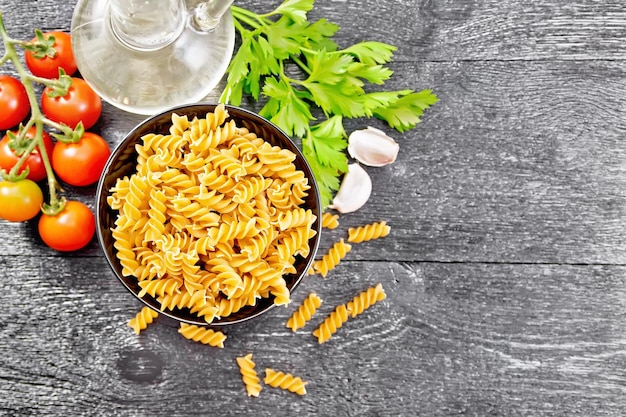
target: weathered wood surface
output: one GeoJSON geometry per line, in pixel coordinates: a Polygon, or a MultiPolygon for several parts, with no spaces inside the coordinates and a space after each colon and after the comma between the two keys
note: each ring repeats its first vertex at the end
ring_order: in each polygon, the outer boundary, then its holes
{"type": "MultiPolygon", "coordinates": [[[[125,324],[141,306],[113,277],[95,241],[80,252],[62,256],[39,243],[33,224],[0,223],[0,415],[187,416],[191,415],[614,416],[626,416],[626,227],[626,145],[624,141],[626,93],[626,12],[619,1],[348,1],[317,1],[311,19],[323,17],[340,24],[339,41],[346,44],[370,38],[398,45],[390,88],[432,88],[441,99],[415,130],[395,136],[403,149],[395,165],[370,169],[375,193],[362,211],[341,217],[341,228],[324,234],[322,252],[351,225],[386,219],[393,228],[389,238],[355,246],[345,261],[326,279],[310,276],[294,293],[294,305],[314,290],[325,300],[320,312],[308,327],[294,334],[283,325],[295,306],[275,309],[256,321],[227,328],[227,346],[221,350],[189,342],[176,333],[176,324],[161,318],[138,337],[125,324]],[[304,398],[266,386],[258,399],[246,397],[234,358],[252,351],[260,371],[270,366],[295,373],[310,381],[304,398]],[[321,347],[309,333],[334,307],[376,282],[382,282],[389,298],[349,323],[321,347]]],[[[68,30],[74,2],[0,0],[0,8],[12,36],[29,39],[34,28],[68,30]]],[[[106,106],[97,128],[113,146],[142,118],[106,106]]],[[[92,205],[94,188],[68,189],[68,194],[92,205]]],[[[260,11],[271,8],[268,2],[236,1],[240,5],[260,11]]],[[[378,121],[349,121],[350,130],[372,124],[385,129],[378,121]]]]}

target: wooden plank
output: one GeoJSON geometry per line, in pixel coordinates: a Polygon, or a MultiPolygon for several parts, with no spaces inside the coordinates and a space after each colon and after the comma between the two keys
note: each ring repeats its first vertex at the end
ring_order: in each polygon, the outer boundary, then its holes
{"type": "Polygon", "coordinates": [[[620,0],[603,1],[581,0],[564,2],[556,0],[538,1],[460,0],[409,0],[390,2],[358,1],[354,0],[338,2],[317,0],[311,18],[326,18],[340,25],[342,47],[365,39],[386,42],[399,46],[396,58],[405,61],[518,60],[554,60],[625,59],[626,53],[622,47],[626,25],[626,13],[620,0]]]}
{"type": "Polygon", "coordinates": [[[188,341],[177,334],[175,324],[160,317],[138,337],[125,323],[141,306],[114,278],[103,272],[107,267],[101,258],[88,263],[78,259],[3,257],[2,269],[9,272],[0,283],[0,351],[0,411],[7,414],[68,415],[204,415],[218,405],[227,415],[253,411],[260,416],[275,415],[277,408],[296,415],[446,415],[450,414],[518,416],[617,415],[626,409],[623,368],[626,343],[623,337],[625,267],[364,262],[353,261],[342,263],[326,280],[318,276],[308,277],[295,293],[291,307],[274,309],[259,319],[224,329],[228,337],[223,350],[188,341]],[[259,398],[247,398],[234,358],[252,352],[260,373],[268,366],[294,373],[309,381],[305,398],[265,386],[259,398]],[[325,344],[320,345],[310,333],[334,307],[380,281],[389,297],[348,322],[325,344]],[[286,319],[311,290],[323,299],[322,307],[306,327],[295,333],[285,327],[286,319]]]}

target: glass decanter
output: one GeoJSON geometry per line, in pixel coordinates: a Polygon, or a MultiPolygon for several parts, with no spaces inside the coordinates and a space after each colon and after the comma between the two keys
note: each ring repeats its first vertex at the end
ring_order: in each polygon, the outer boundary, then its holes
{"type": "Polygon", "coordinates": [[[201,101],[217,86],[225,73],[233,53],[235,32],[230,6],[234,0],[79,0],[73,14],[71,29],[75,57],[81,75],[104,100],[119,108],[129,112],[150,115],[177,105],[201,101]]]}

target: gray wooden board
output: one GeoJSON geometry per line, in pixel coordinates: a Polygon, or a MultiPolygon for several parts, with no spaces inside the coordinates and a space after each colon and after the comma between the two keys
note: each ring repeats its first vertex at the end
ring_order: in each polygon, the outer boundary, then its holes
{"type": "Polygon", "coordinates": [[[44,259],[27,263],[20,257],[5,257],[2,267],[15,272],[2,282],[0,302],[10,309],[3,311],[0,397],[5,411],[24,411],[38,415],[83,414],[122,415],[209,415],[213,403],[233,412],[272,415],[279,403],[295,414],[308,413],[350,415],[421,415],[453,413],[475,415],[614,415],[620,410],[625,361],[623,350],[624,267],[580,266],[366,262],[346,260],[326,279],[316,276],[308,277],[293,295],[295,305],[313,290],[324,300],[319,312],[306,327],[294,333],[283,325],[295,307],[276,308],[259,320],[226,328],[227,341],[223,350],[191,342],[180,336],[174,323],[161,317],[138,337],[124,324],[140,305],[106,272],[107,266],[100,258],[88,263],[78,258],[44,259]],[[307,396],[301,398],[266,386],[259,398],[247,399],[234,358],[252,352],[261,374],[266,366],[289,371],[309,381],[307,396]],[[337,304],[346,302],[366,286],[382,282],[389,297],[346,324],[327,343],[320,345],[310,333],[337,304]]]}
{"type": "MultiPolygon", "coordinates": [[[[177,324],[162,317],[138,336],[125,324],[142,306],[116,281],[95,241],[79,252],[64,255],[48,249],[37,239],[36,222],[0,225],[0,415],[187,416],[191,415],[614,416],[626,415],[626,248],[624,223],[626,152],[624,140],[626,14],[620,1],[494,1],[329,1],[317,0],[311,19],[326,18],[341,25],[337,40],[344,46],[363,40],[386,41],[399,47],[390,66],[395,72],[387,88],[432,88],[442,100],[425,115],[423,123],[403,135],[392,131],[376,120],[346,120],[348,132],[369,125],[384,129],[399,141],[402,150],[395,165],[368,169],[374,184],[373,197],[361,211],[341,216],[339,229],[323,232],[320,256],[352,226],[383,219],[393,227],[388,238],[356,245],[329,277],[309,276],[295,292],[290,307],[274,309],[257,320],[223,329],[228,336],[223,350],[188,341],[177,333],[177,324]],[[252,352],[262,377],[265,366],[293,372],[309,382],[304,398],[265,386],[259,398],[247,398],[234,358],[252,352]],[[380,281],[389,297],[343,326],[331,340],[321,346],[310,333],[335,306],[380,281]],[[325,301],[311,323],[295,334],[284,326],[289,315],[311,290],[325,301]]],[[[0,0],[7,29],[15,38],[30,39],[34,29],[68,30],[74,2],[0,0]]],[[[94,128],[114,147],[144,116],[126,114],[105,103],[102,118],[94,128]]],[[[66,194],[93,206],[94,187],[66,188],[66,194]]],[[[236,1],[237,5],[264,12],[280,2],[236,1]]],[[[259,111],[260,105],[245,101],[244,106],[259,111]]],[[[0,72],[13,72],[7,64],[0,72]]]]}

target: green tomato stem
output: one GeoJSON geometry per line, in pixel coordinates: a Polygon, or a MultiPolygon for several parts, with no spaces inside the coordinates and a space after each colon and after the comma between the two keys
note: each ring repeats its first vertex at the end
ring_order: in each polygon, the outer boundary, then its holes
{"type": "MultiPolygon", "coordinates": [[[[20,169],[27,159],[32,151],[34,150],[38,143],[34,140],[30,140],[27,148],[25,149],[16,163],[11,169],[8,174],[8,178],[12,178],[19,179],[20,177],[18,173],[20,169]]],[[[20,130],[16,138],[16,141],[21,142],[26,136],[26,134],[30,128],[34,125],[35,121],[34,119],[30,118],[26,125],[22,128],[20,130]]]]}
{"type": "MultiPolygon", "coordinates": [[[[26,125],[29,129],[34,124],[36,127],[36,133],[29,148],[31,151],[38,145],[40,153],[46,172],[49,191],[49,202],[48,206],[58,210],[63,204],[59,199],[56,192],[59,187],[43,142],[43,124],[45,120],[47,124],[53,125],[44,116],[40,109],[33,83],[35,81],[39,81],[39,77],[32,76],[25,68],[21,62],[14,46],[22,43],[9,37],[5,27],[1,11],[0,13],[0,35],[5,47],[5,53],[3,57],[2,64],[10,60],[13,64],[27,93],[31,110],[31,115],[29,120],[26,125]]],[[[11,172],[16,174],[24,163],[30,152],[25,152],[11,170],[11,172]]],[[[63,126],[53,126],[56,128],[63,126]]],[[[66,131],[63,128],[59,130],[66,131]]]]}
{"type": "Polygon", "coordinates": [[[72,129],[68,126],[54,121],[44,116],[40,119],[44,124],[49,126],[63,133],[64,138],[59,135],[55,135],[58,141],[66,143],[75,143],[79,141],[82,136],[82,132],[78,135],[74,135],[75,130],[72,129]]]}
{"type": "Polygon", "coordinates": [[[31,74],[27,74],[26,79],[43,85],[51,88],[52,89],[59,87],[63,87],[61,83],[60,83],[58,79],[51,79],[35,76],[31,74]]]}

